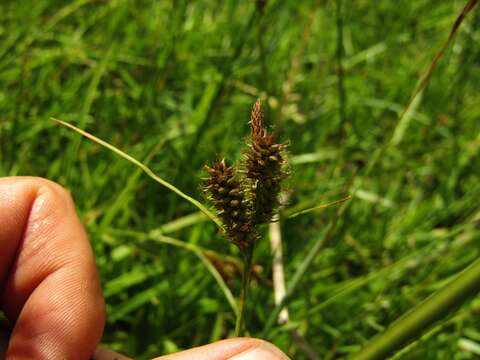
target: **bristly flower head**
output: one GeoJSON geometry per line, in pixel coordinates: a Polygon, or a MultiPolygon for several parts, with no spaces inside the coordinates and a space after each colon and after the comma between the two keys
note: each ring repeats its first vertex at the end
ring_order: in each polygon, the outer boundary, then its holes
{"type": "Polygon", "coordinates": [[[251,180],[251,185],[249,190],[254,208],[252,210],[252,220],[254,224],[267,223],[271,221],[279,206],[279,195],[281,188],[281,181],[285,178],[287,174],[285,170],[285,154],[286,144],[276,144],[274,135],[268,132],[264,124],[264,116],[260,100],[257,100],[253,107],[251,114],[251,142],[246,153],[246,177],[251,180]]]}
{"type": "Polygon", "coordinates": [[[206,166],[209,175],[205,183],[205,190],[209,195],[222,221],[226,237],[237,246],[244,253],[251,248],[259,236],[258,231],[258,225],[271,222],[279,207],[279,196],[281,189],[281,181],[287,176],[285,155],[286,145],[275,143],[275,137],[265,129],[263,111],[260,101],[256,101],[251,113],[251,139],[245,152],[246,157],[242,174],[237,176],[234,166],[227,166],[224,160],[217,162],[210,167],[206,166]]]}
{"type": "Polygon", "coordinates": [[[240,250],[244,251],[256,240],[256,231],[252,225],[250,218],[249,207],[243,190],[240,183],[236,178],[234,168],[226,165],[224,159],[212,165],[213,167],[205,166],[210,176],[206,181],[205,190],[209,193],[212,200],[224,225],[225,231],[228,239],[238,246],[240,250]]]}
{"type": "Polygon", "coordinates": [[[209,176],[205,181],[205,191],[209,194],[221,220],[226,237],[240,249],[244,256],[244,260],[242,276],[242,286],[235,328],[235,336],[241,336],[247,292],[252,271],[253,259],[253,253],[256,241],[260,238],[259,231],[259,224],[271,222],[278,211],[279,205],[279,195],[281,188],[281,182],[286,176],[285,166],[286,162],[285,155],[286,144],[276,144],[274,135],[268,132],[264,124],[264,115],[259,99],[253,107],[251,114],[251,139],[245,152],[245,160],[241,167],[243,171],[236,175],[234,166],[227,166],[224,160],[218,161],[211,166],[206,166],[209,176]]]}

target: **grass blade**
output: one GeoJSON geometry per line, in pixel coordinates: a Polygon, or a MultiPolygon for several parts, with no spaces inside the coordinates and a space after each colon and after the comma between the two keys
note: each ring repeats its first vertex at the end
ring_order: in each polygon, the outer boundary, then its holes
{"type": "Polygon", "coordinates": [[[460,26],[468,14],[477,4],[479,0],[469,0],[464,7],[452,26],[448,37],[441,47],[437,52],[427,68],[422,75],[402,114],[400,116],[397,127],[389,143],[392,147],[399,144],[408,125],[408,119],[413,111],[414,111],[420,100],[421,95],[426,87],[438,62],[443,56],[446,50],[452,41],[460,26]],[[408,118],[405,121],[404,118],[408,118]]]}
{"type": "Polygon", "coordinates": [[[161,235],[156,232],[150,233],[146,233],[128,230],[113,230],[112,233],[117,234],[131,236],[141,240],[148,240],[170,245],[193,252],[201,261],[216,281],[223,293],[233,311],[237,314],[238,309],[236,301],[231,291],[216,268],[204,253],[204,249],[196,245],[177,239],[161,235]]]}
{"type": "Polygon", "coordinates": [[[197,200],[184,193],[173,185],[171,184],[154,173],[151,169],[141,162],[129,155],[112,145],[100,139],[89,133],[61,120],[50,118],[55,122],[72,130],[108,149],[142,169],[149,177],[186,200],[195,206],[213,221],[221,228],[222,225],[219,219],[202,204],[197,200]]]}
{"type": "Polygon", "coordinates": [[[298,216],[306,214],[317,210],[322,209],[328,208],[342,203],[351,199],[352,198],[350,195],[342,199],[337,200],[324,204],[319,205],[303,210],[288,215],[288,218],[294,218],[298,216]]]}
{"type": "Polygon", "coordinates": [[[435,293],[406,314],[393,323],[385,332],[375,338],[359,353],[351,358],[358,360],[364,360],[385,359],[396,350],[408,343],[438,320],[444,317],[446,313],[455,308],[464,302],[471,296],[480,291],[480,259],[478,259],[463,271],[444,287],[435,293]]]}
{"type": "Polygon", "coordinates": [[[202,262],[214,278],[224,294],[233,311],[237,314],[238,308],[235,299],[233,295],[221,276],[209,259],[205,256],[202,250],[198,247],[194,245],[175,239],[167,237],[162,236],[158,236],[154,239],[160,242],[174,246],[180,247],[193,252],[202,262]]]}

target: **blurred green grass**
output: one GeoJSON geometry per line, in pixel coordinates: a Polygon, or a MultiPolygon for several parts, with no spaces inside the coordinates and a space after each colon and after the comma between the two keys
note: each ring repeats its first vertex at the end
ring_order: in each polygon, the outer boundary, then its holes
{"type": "MultiPolygon", "coordinates": [[[[164,234],[209,251],[222,261],[239,254],[218,235],[215,225],[199,215],[192,205],[152,181],[125,160],[65,129],[53,125],[48,119],[53,116],[79,126],[145,162],[159,175],[202,202],[200,186],[203,164],[222,156],[239,160],[241,144],[247,135],[249,109],[258,96],[264,100],[270,122],[279,130],[280,139],[289,140],[292,165],[288,211],[294,212],[343,197],[352,177],[359,172],[390,136],[420,76],[447,35],[464,1],[358,1],[346,5],[343,12],[344,81],[346,98],[345,123],[340,123],[336,38],[337,30],[335,1],[271,1],[261,17],[255,11],[253,1],[205,1],[89,0],[71,1],[28,0],[0,3],[0,175],[32,175],[48,177],[69,188],[90,236],[107,296],[109,319],[104,336],[105,345],[141,359],[224,338],[233,332],[234,314],[220,287],[194,252],[156,241],[164,234]],[[266,63],[262,71],[261,42],[266,63]]],[[[305,342],[322,358],[341,358],[359,349],[366,341],[445,282],[479,255],[480,56],[480,12],[472,12],[436,69],[413,114],[398,137],[369,175],[358,179],[363,184],[339,222],[331,240],[309,266],[288,306],[291,320],[287,326],[276,326],[266,337],[296,359],[306,359],[305,342]],[[305,340],[301,345],[288,329],[293,327],[305,340]]],[[[480,355],[479,299],[475,299],[448,317],[429,334],[397,356],[406,359],[473,359],[480,355]]],[[[334,207],[281,221],[287,282],[309,254],[314,243],[336,217],[334,207]]],[[[255,261],[264,270],[254,284],[247,322],[252,336],[259,336],[273,307],[270,248],[266,238],[258,247],[255,261]]],[[[234,275],[228,283],[237,295],[239,280],[234,275]]]]}

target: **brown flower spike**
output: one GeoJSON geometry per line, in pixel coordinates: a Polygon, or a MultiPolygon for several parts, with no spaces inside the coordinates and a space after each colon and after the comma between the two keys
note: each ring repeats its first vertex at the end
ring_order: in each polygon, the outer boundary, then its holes
{"type": "Polygon", "coordinates": [[[226,165],[224,159],[216,163],[211,167],[205,166],[210,176],[206,181],[206,190],[210,195],[218,214],[224,225],[226,234],[229,240],[239,247],[243,252],[255,240],[256,232],[251,223],[248,205],[245,198],[244,193],[239,181],[235,177],[235,169],[226,165]]]}
{"type": "Polygon", "coordinates": [[[244,167],[243,177],[236,175],[234,167],[226,165],[224,160],[215,163],[212,167],[205,166],[210,176],[206,181],[205,189],[209,195],[222,221],[226,235],[230,241],[237,245],[244,254],[252,246],[258,237],[257,225],[270,222],[279,206],[278,196],[281,189],[281,182],[287,174],[284,170],[285,161],[284,156],[286,144],[275,144],[273,134],[268,133],[263,124],[264,117],[260,101],[256,101],[251,114],[251,141],[245,153],[246,157],[244,167]]]}
{"type": "Polygon", "coordinates": [[[271,222],[279,206],[279,195],[281,188],[281,182],[287,174],[285,170],[285,154],[286,144],[279,144],[275,143],[274,135],[268,132],[263,124],[264,116],[260,101],[256,101],[251,113],[251,140],[245,153],[245,162],[242,167],[243,171],[240,176],[235,174],[235,167],[227,166],[223,160],[216,163],[211,167],[205,166],[210,176],[206,179],[205,190],[210,196],[221,220],[227,238],[238,246],[244,257],[244,263],[242,273],[242,284],[235,327],[235,336],[242,336],[246,300],[252,271],[254,246],[259,236],[258,228],[259,224],[271,222]]]}
{"type": "Polygon", "coordinates": [[[251,142],[246,153],[246,177],[251,180],[250,192],[252,199],[253,206],[252,213],[252,220],[254,224],[258,224],[271,222],[273,216],[279,205],[279,195],[281,188],[281,181],[288,175],[284,169],[285,165],[285,154],[286,144],[279,144],[275,143],[274,135],[268,132],[264,125],[264,116],[260,100],[254,104],[251,114],[251,142]]]}

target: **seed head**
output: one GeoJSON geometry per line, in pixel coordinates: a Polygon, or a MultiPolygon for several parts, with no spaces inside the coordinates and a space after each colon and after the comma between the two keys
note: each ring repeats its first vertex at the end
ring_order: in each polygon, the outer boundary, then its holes
{"type": "Polygon", "coordinates": [[[239,181],[236,178],[234,168],[226,165],[224,159],[212,165],[212,167],[207,166],[205,167],[210,176],[206,179],[205,186],[205,190],[209,195],[224,225],[226,236],[244,252],[256,239],[256,232],[251,222],[248,203],[245,198],[244,192],[239,181]]]}
{"type": "Polygon", "coordinates": [[[287,176],[285,154],[286,144],[279,144],[275,142],[274,135],[268,132],[264,124],[264,115],[260,101],[256,101],[251,113],[251,138],[245,153],[244,173],[237,177],[234,166],[227,166],[224,160],[219,161],[211,166],[206,166],[209,176],[205,182],[205,190],[209,195],[222,221],[226,236],[229,240],[235,244],[244,252],[250,248],[259,237],[257,225],[271,222],[279,207],[279,194],[281,190],[281,181],[287,176]]]}
{"type": "Polygon", "coordinates": [[[252,213],[252,220],[254,224],[267,223],[271,221],[273,216],[277,210],[279,205],[279,195],[281,188],[281,181],[285,178],[287,174],[285,170],[285,154],[286,144],[279,144],[275,143],[274,135],[268,132],[264,124],[264,116],[260,100],[254,104],[251,114],[251,142],[246,153],[246,176],[251,182],[249,191],[253,206],[252,213]]]}

